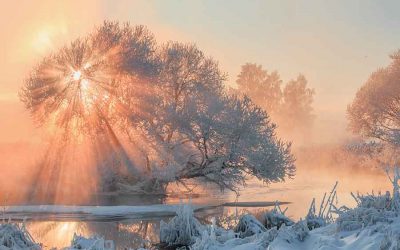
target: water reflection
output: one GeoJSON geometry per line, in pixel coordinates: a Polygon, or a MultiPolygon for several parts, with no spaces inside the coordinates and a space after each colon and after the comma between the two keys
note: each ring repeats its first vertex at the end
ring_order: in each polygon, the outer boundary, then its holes
{"type": "MultiPolygon", "coordinates": [[[[369,175],[368,173],[352,175],[341,172],[333,172],[320,175],[320,171],[315,172],[309,169],[307,173],[299,173],[296,179],[286,183],[273,184],[269,187],[264,187],[254,181],[246,188],[246,192],[238,198],[230,192],[219,196],[224,198],[220,199],[211,195],[207,197],[201,195],[193,198],[192,202],[196,204],[207,204],[220,203],[226,201],[271,201],[276,200],[291,201],[291,204],[283,205],[282,208],[289,207],[287,215],[296,220],[306,215],[311,198],[316,197],[320,201],[324,193],[329,191],[336,180],[339,180],[338,195],[340,205],[354,205],[349,191],[371,192],[371,190],[380,191],[391,190],[390,184],[384,175],[369,175]]],[[[160,218],[149,220],[94,221],[31,221],[27,223],[27,227],[36,241],[43,243],[46,248],[54,247],[61,248],[69,245],[74,233],[80,234],[87,237],[95,234],[104,236],[105,239],[114,241],[117,249],[136,248],[159,242],[159,236],[160,218]]],[[[268,208],[257,207],[253,208],[227,207],[219,207],[201,211],[195,214],[203,223],[211,223],[211,218],[216,218],[217,224],[225,228],[232,228],[243,213],[249,212],[258,216],[268,208]]],[[[164,203],[178,203],[176,199],[166,199],[164,203]]]]}
{"type": "Polygon", "coordinates": [[[86,227],[86,223],[78,222],[63,222],[45,221],[43,222],[27,222],[26,226],[28,230],[34,238],[36,242],[42,243],[45,248],[48,249],[52,247],[56,247],[58,248],[68,246],[73,237],[74,233],[85,235],[89,233],[86,227]]]}
{"type": "MultiPolygon", "coordinates": [[[[87,237],[95,235],[103,236],[107,240],[113,240],[117,249],[136,249],[142,247],[150,247],[155,244],[159,243],[160,223],[161,219],[154,219],[150,220],[127,220],[115,222],[93,221],[28,221],[25,226],[37,243],[42,243],[45,249],[57,248],[61,248],[69,246],[75,233],[87,237]]],[[[203,223],[210,224],[212,219],[215,218],[217,225],[227,229],[235,226],[241,215],[249,212],[258,215],[265,211],[265,208],[247,208],[217,207],[212,209],[206,210],[196,213],[196,217],[203,223]]],[[[170,218],[161,218],[167,222],[170,218]]]]}
{"type": "Polygon", "coordinates": [[[73,237],[74,233],[87,237],[94,235],[102,235],[105,239],[114,241],[117,249],[124,249],[131,248],[135,249],[143,246],[147,246],[152,242],[158,242],[159,238],[159,232],[160,220],[154,220],[132,221],[127,220],[122,222],[94,222],[76,221],[72,222],[58,221],[35,221],[27,222],[26,226],[36,242],[42,243],[45,249],[49,249],[54,247],[59,248],[69,246],[73,237]]]}
{"type": "MultiPolygon", "coordinates": [[[[300,161],[295,178],[282,183],[277,183],[267,186],[255,180],[251,180],[238,198],[235,193],[229,192],[221,193],[217,187],[209,185],[201,185],[195,190],[193,195],[181,194],[179,192],[169,196],[137,196],[118,194],[104,194],[94,196],[83,204],[63,204],[67,205],[139,205],[164,204],[177,204],[181,200],[198,205],[215,205],[235,201],[246,202],[273,201],[277,200],[292,202],[287,205],[283,205],[282,209],[288,207],[287,215],[296,220],[305,216],[312,198],[316,198],[319,203],[325,192],[329,192],[335,182],[339,182],[337,191],[339,205],[354,206],[355,204],[350,195],[350,191],[362,193],[384,191],[392,189],[390,182],[382,171],[372,171],[366,168],[355,168],[344,166],[336,167],[330,166],[326,167],[321,163],[310,165],[300,161]]],[[[68,246],[75,232],[84,236],[90,236],[94,234],[102,235],[108,240],[114,240],[116,245],[117,249],[136,248],[150,242],[158,242],[160,219],[152,218],[148,220],[131,220],[125,219],[116,221],[112,218],[107,221],[80,221],[76,218],[69,221],[55,221],[48,215],[44,215],[40,218],[35,218],[42,221],[31,221],[27,223],[27,227],[36,241],[43,243],[46,248],[54,247],[58,248],[68,246]]],[[[205,210],[196,214],[203,223],[210,223],[213,216],[219,225],[226,228],[234,226],[239,216],[247,211],[257,215],[267,208],[216,207],[210,210],[205,210]]],[[[14,205],[35,204],[35,202],[22,202],[7,200],[6,204],[14,205]]]]}

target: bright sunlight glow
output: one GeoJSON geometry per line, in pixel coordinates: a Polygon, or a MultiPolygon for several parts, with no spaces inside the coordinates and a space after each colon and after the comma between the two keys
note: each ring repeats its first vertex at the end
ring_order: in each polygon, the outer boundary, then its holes
{"type": "Polygon", "coordinates": [[[81,88],[83,91],[87,91],[89,86],[89,81],[85,79],[84,78],[81,82],[81,88]]]}
{"type": "Polygon", "coordinates": [[[73,79],[77,81],[78,80],[81,78],[81,71],[77,70],[79,71],[74,71],[72,75],[73,79]]]}

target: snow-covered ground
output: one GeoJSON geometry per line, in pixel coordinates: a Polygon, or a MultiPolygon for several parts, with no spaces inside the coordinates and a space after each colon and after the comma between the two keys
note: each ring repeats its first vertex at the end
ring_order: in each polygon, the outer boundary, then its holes
{"type": "Polygon", "coordinates": [[[389,177],[394,191],[383,194],[352,195],[357,204],[355,208],[337,207],[336,191],[337,183],[331,192],[325,194],[320,204],[317,207],[314,199],[307,214],[300,221],[294,222],[285,215],[286,210],[282,211],[278,205],[271,211],[265,212],[261,217],[257,218],[249,214],[242,215],[235,227],[226,228],[216,225],[214,221],[211,225],[203,225],[195,218],[189,205],[183,206],[177,211],[178,215],[169,222],[161,224],[160,233],[160,241],[169,246],[186,246],[192,250],[212,250],[216,249],[237,250],[278,249],[276,250],[311,249],[325,250],[336,249],[348,250],[361,249],[365,250],[386,249],[400,249],[400,198],[399,187],[400,171],[396,168],[393,179],[389,177]]]}
{"type": "Polygon", "coordinates": [[[169,244],[190,245],[190,249],[197,250],[212,250],[216,249],[227,250],[256,250],[260,249],[293,250],[307,250],[311,249],[326,250],[335,249],[350,250],[361,249],[365,250],[386,249],[399,249],[400,245],[400,221],[399,214],[390,210],[382,210],[372,207],[359,207],[342,213],[335,222],[322,227],[310,230],[306,219],[289,226],[283,225],[278,229],[276,227],[268,229],[262,227],[259,221],[254,221],[254,217],[251,219],[242,217],[246,226],[245,230],[241,231],[236,228],[230,230],[226,230],[219,228],[214,225],[199,225],[199,222],[194,219],[187,216],[187,212],[183,213],[180,219],[175,219],[161,229],[161,240],[167,240],[169,244]],[[177,233],[178,227],[181,231],[177,233]],[[181,223],[181,226],[175,223],[181,223]],[[190,228],[186,225],[192,225],[190,228]],[[187,237],[190,233],[191,237],[187,237]]]}
{"type": "MultiPolygon", "coordinates": [[[[150,218],[159,217],[174,216],[179,206],[177,205],[157,204],[159,205],[139,206],[74,206],[52,205],[40,205],[18,206],[3,206],[4,212],[1,216],[6,218],[10,217],[14,219],[19,218],[26,218],[33,217],[37,218],[41,215],[46,216],[51,216],[52,219],[61,219],[65,218],[74,219],[100,220],[103,218],[114,218],[120,217],[124,218],[128,217],[132,219],[150,218]]],[[[196,206],[194,209],[204,208],[204,206],[196,206]]]]}

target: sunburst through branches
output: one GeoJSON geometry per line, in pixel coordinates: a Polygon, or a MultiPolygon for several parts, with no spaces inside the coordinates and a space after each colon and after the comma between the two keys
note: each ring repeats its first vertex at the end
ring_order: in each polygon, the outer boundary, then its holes
{"type": "MultiPolygon", "coordinates": [[[[44,157],[36,178],[33,182],[36,186],[31,198],[58,202],[79,193],[80,197],[88,195],[98,188],[97,177],[103,169],[98,169],[111,155],[115,156],[114,165],[125,165],[131,173],[134,169],[117,135],[118,123],[134,113],[132,109],[136,110],[128,100],[121,98],[121,92],[129,91],[131,100],[143,98],[137,95],[139,88],[148,88],[149,84],[143,86],[143,79],[151,79],[150,73],[146,74],[141,70],[126,73],[127,63],[134,67],[149,68],[149,62],[142,50],[151,50],[152,42],[152,37],[142,26],[132,27],[128,25],[120,27],[117,23],[105,23],[93,33],[83,39],[78,39],[42,60],[34,69],[27,80],[20,94],[22,100],[36,122],[50,131],[51,137],[48,149],[44,157]],[[85,187],[80,189],[81,183],[85,183],[85,187]],[[140,52],[140,59],[134,57],[140,52]],[[128,89],[136,89],[136,92],[128,89]],[[131,64],[136,61],[136,65],[131,64]]],[[[141,95],[147,91],[139,91],[141,95]]]]}
{"type": "Polygon", "coordinates": [[[207,57],[195,45],[172,42],[157,47],[154,37],[142,26],[132,26],[106,22],[87,37],[77,40],[44,59],[32,72],[21,92],[21,98],[37,123],[51,131],[51,140],[36,177],[33,182],[35,186],[31,195],[35,199],[65,203],[66,197],[79,197],[84,200],[92,193],[101,189],[106,191],[115,190],[139,194],[165,194],[168,185],[175,182],[190,190],[187,180],[198,179],[216,184],[220,187],[237,191],[240,185],[244,185],[249,174],[268,182],[284,180],[285,176],[292,176],[294,171],[294,159],[290,152],[290,145],[279,140],[275,135],[275,125],[270,122],[268,115],[248,99],[226,95],[224,88],[225,76],[220,70],[216,61],[207,57]]]}

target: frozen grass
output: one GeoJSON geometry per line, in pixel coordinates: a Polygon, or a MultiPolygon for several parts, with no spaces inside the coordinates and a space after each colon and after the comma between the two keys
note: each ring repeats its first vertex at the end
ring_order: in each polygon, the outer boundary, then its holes
{"type": "Polygon", "coordinates": [[[76,250],[80,249],[91,250],[114,250],[115,248],[113,241],[108,240],[104,240],[104,238],[99,236],[92,236],[88,238],[74,234],[70,247],[64,248],[64,250],[76,250]]]}
{"type": "Polygon", "coordinates": [[[177,211],[177,215],[167,223],[161,221],[160,228],[160,240],[162,243],[166,243],[170,246],[186,246],[190,245],[194,243],[197,236],[198,238],[205,229],[205,227],[194,217],[193,210],[190,204],[182,204],[177,211]]]}
{"type": "MultiPolygon", "coordinates": [[[[353,195],[357,203],[356,207],[352,209],[345,207],[336,208],[337,200],[337,182],[331,191],[325,194],[317,210],[314,198],[305,219],[295,223],[285,216],[285,211],[281,210],[279,206],[261,216],[260,221],[250,214],[246,214],[240,217],[237,225],[233,227],[234,233],[230,229],[215,228],[215,225],[202,225],[192,218],[194,213],[186,212],[179,216],[185,215],[186,221],[196,221],[197,233],[188,235],[189,230],[183,230],[191,241],[186,241],[186,246],[191,249],[198,250],[207,249],[211,250],[218,249],[235,250],[277,249],[281,250],[292,249],[319,249],[327,250],[340,249],[344,250],[365,249],[400,249],[400,199],[398,182],[400,175],[400,170],[394,169],[393,177],[389,178],[393,185],[392,195],[389,191],[383,195],[379,194],[353,195]]],[[[175,219],[173,225],[177,227],[168,226],[168,230],[176,231],[179,225],[175,219]]]]}
{"type": "Polygon", "coordinates": [[[27,230],[26,230],[24,225],[20,226],[19,224],[9,223],[0,224],[0,249],[2,250],[9,249],[13,249],[17,250],[22,249],[27,249],[32,250],[41,249],[41,246],[35,242],[27,230]]]}
{"type": "Polygon", "coordinates": [[[263,216],[263,220],[264,226],[268,229],[274,228],[275,226],[278,230],[282,225],[290,226],[294,224],[294,222],[284,214],[287,210],[287,208],[284,210],[281,209],[278,202],[276,202],[273,210],[266,212],[263,216]]]}

